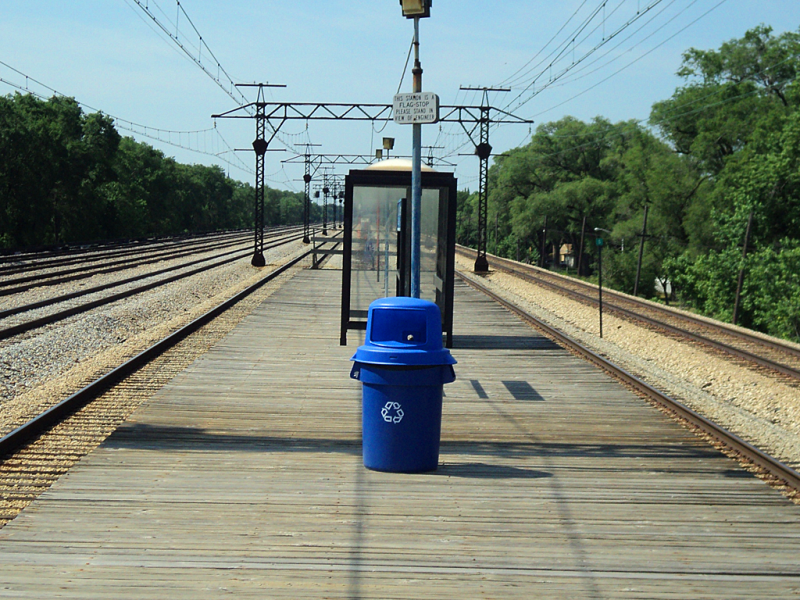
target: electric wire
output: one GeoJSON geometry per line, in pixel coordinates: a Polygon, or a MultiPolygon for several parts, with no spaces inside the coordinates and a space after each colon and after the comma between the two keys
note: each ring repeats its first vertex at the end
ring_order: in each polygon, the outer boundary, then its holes
{"type": "Polygon", "coordinates": [[[644,9],[638,12],[609,35],[604,38],[577,60],[568,65],[554,75],[552,73],[552,68],[563,54],[564,50],[534,77],[530,81],[525,88],[502,108],[512,113],[525,105],[557,81],[566,75],[604,46],[612,41],[626,29],[642,18],[665,0],[652,0],[644,9]],[[548,81],[536,89],[535,84],[543,77],[549,68],[551,72],[548,81]],[[523,100],[520,99],[533,87],[533,92],[523,100]],[[517,103],[514,107],[510,108],[513,103],[517,103]]]}
{"type": "Polygon", "coordinates": [[[728,1],[729,0],[721,0],[705,12],[649,50],[636,58],[608,76],[582,91],[559,103],[544,110],[534,114],[533,117],[539,116],[557,108],[587,93],[638,62],[659,48],[696,23],[728,1]]]}
{"type": "Polygon", "coordinates": [[[589,0],[584,0],[582,2],[569,18],[538,52],[527,62],[519,69],[510,76],[492,87],[500,87],[504,85],[510,85],[509,82],[513,80],[516,76],[526,68],[547,48],[572,20],[585,5],[589,0]]]}
{"type": "Polygon", "coordinates": [[[628,49],[613,58],[602,65],[582,75],[577,75],[596,64],[621,46],[650,24],[678,0],[670,0],[662,9],[651,17],[651,18],[636,29],[628,36],[599,56],[579,69],[575,70],[570,77],[566,77],[558,86],[550,86],[553,87],[561,87],[587,77],[603,69],[634,49],[663,29],[692,6],[700,0],[693,0],[685,7],[668,20],[628,49]]]}
{"type": "MultiPolygon", "coordinates": [[[[720,94],[730,88],[722,87],[717,90],[674,108],[663,117],[653,121],[648,118],[628,122],[626,127],[612,136],[603,137],[603,141],[605,141],[626,135],[628,129],[648,122],[652,125],[656,125],[674,120],[683,117],[700,113],[708,109],[748,97],[764,94],[764,89],[757,89],[732,96],[716,102],[708,103],[688,111],[684,109],[710,97],[720,94]]],[[[611,126],[597,132],[577,134],[555,135],[547,136],[551,139],[563,139],[579,137],[588,137],[599,138],[607,132],[619,127],[611,126]]],[[[791,56],[768,67],[752,74],[738,83],[751,79],[755,80],[759,76],[789,61],[800,59],[800,53],[791,56]]],[[[589,142],[575,146],[571,146],[561,151],[540,155],[545,158],[555,156],[578,149],[582,149],[598,145],[599,142],[589,142]]]]}
{"type": "MultiPolygon", "coordinates": [[[[537,117],[566,103],[584,94],[610,79],[656,50],[712,12],[728,0],[721,0],[719,2],[673,34],[643,54],[597,83],[583,91],[554,106],[531,116],[537,117]]],[[[623,26],[618,29],[611,35],[616,36],[627,27],[631,25],[663,0],[655,0],[649,4],[623,26]]],[[[468,139],[445,154],[442,158],[449,158],[471,143],[468,139]]],[[[530,97],[513,108],[509,109],[510,103],[505,106],[504,110],[514,111],[537,95],[545,87],[543,86],[530,97]]],[[[593,52],[613,38],[609,36],[606,41],[600,43],[582,57],[581,61],[576,61],[575,65],[579,64],[593,52]]],[[[491,128],[496,129],[500,124],[493,124],[491,128]]]]}
{"type": "Polygon", "coordinates": [[[154,0],[149,0],[145,3],[140,0],[128,0],[135,3],[192,61],[211,79],[215,82],[220,89],[240,106],[247,103],[247,99],[235,86],[235,82],[221,64],[204,40],[185,10],[181,5],[180,0],[175,0],[179,11],[177,14],[183,13],[185,17],[199,38],[199,45],[193,47],[198,50],[197,56],[188,49],[189,42],[182,42],[176,17],[175,34],[151,11],[149,5],[153,4],[166,16],[164,12],[154,0]],[[217,73],[216,77],[203,63],[201,50],[204,46],[209,55],[216,63],[217,73]]]}

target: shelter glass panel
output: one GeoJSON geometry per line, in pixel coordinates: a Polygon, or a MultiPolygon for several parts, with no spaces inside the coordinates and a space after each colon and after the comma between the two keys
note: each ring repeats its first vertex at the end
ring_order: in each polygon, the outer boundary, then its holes
{"type": "MultiPolygon", "coordinates": [[[[364,314],[370,303],[377,298],[409,294],[409,283],[403,268],[410,260],[410,204],[407,199],[410,195],[410,188],[391,186],[358,186],[353,189],[353,202],[351,264],[352,271],[350,304],[351,314],[357,318],[364,314]]],[[[424,188],[422,198],[421,251],[420,260],[420,297],[436,302],[442,276],[437,274],[437,258],[441,253],[438,249],[440,206],[444,190],[424,188]]]]}

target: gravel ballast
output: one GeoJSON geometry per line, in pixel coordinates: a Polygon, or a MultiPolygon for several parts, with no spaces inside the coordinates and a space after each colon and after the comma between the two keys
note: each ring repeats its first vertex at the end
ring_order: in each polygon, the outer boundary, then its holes
{"type": "Polygon", "coordinates": [[[22,335],[16,336],[0,342],[0,435],[6,433],[79,389],[256,281],[275,268],[307,250],[300,240],[265,251],[267,266],[260,270],[252,267],[248,257],[157,288],[22,335]]]}

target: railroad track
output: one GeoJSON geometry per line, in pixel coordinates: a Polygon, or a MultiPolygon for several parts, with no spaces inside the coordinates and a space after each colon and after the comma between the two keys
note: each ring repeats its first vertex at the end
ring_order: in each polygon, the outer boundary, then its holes
{"type": "Polygon", "coordinates": [[[252,231],[235,231],[210,234],[149,239],[144,241],[113,244],[101,244],[71,249],[63,252],[41,252],[9,255],[0,258],[0,276],[5,277],[31,271],[69,266],[89,262],[153,252],[164,249],[173,249],[179,246],[186,247],[193,244],[200,244],[243,237],[252,239],[252,231]]]}
{"type": "MultiPolygon", "coordinates": [[[[41,261],[4,268],[0,267],[0,296],[23,291],[31,287],[54,285],[93,276],[98,274],[109,273],[169,259],[239,245],[252,244],[252,232],[237,232],[224,235],[161,243],[135,249],[117,250],[102,253],[90,252],[66,260],[48,261],[41,261]]],[[[282,226],[264,230],[267,235],[300,231],[300,226],[282,226]]]]}
{"type": "Polygon", "coordinates": [[[456,275],[469,285],[485,294],[565,348],[609,373],[642,396],[661,407],[667,412],[696,429],[738,458],[759,468],[769,483],[791,489],[794,494],[800,493],[800,473],[773,457],[768,455],[739,437],[702,416],[666,394],[649,385],[637,377],[558,330],[545,323],[515,304],[496,294],[492,290],[462,273],[457,271],[456,275]]]}
{"type": "MultiPolygon", "coordinates": [[[[168,267],[158,270],[61,295],[0,311],[0,320],[5,320],[16,315],[58,304],[132,283],[178,271],[182,272],[164,277],[133,288],[76,305],[42,316],[7,325],[0,329],[0,341],[65,319],[88,311],[185,278],[234,262],[250,255],[253,251],[249,247],[245,250],[234,250],[168,267]],[[188,271],[183,270],[191,267],[195,267],[188,271]]],[[[282,231],[273,235],[271,243],[263,248],[270,249],[301,238],[299,231],[285,236],[282,231]]]]}
{"type": "Polygon", "coordinates": [[[89,264],[53,271],[50,266],[38,270],[36,274],[10,278],[0,280],[0,295],[9,295],[23,292],[31,288],[58,285],[68,282],[93,277],[97,275],[117,272],[153,263],[182,257],[251,243],[244,235],[237,238],[201,244],[183,244],[170,249],[161,249],[154,251],[133,253],[131,257],[106,259],[107,257],[93,258],[80,262],[89,264]]]}
{"type": "Polygon", "coordinates": [[[98,445],[143,402],[225,335],[263,299],[265,285],[274,280],[312,254],[312,249],[308,249],[245,289],[27,422],[0,438],[0,527],[68,470],[70,466],[98,445]]]}
{"type": "MultiPolygon", "coordinates": [[[[788,379],[792,385],[800,385],[800,350],[789,344],[772,338],[768,338],[719,322],[692,315],[604,288],[603,293],[603,310],[632,321],[641,323],[671,335],[690,340],[749,365],[772,372],[788,379]]],[[[598,305],[597,286],[579,280],[513,261],[493,256],[488,256],[490,267],[508,273],[526,281],[540,285],[585,304],[593,306],[598,305]]],[[[458,251],[465,256],[475,257],[474,251],[460,246],[458,251]]]]}

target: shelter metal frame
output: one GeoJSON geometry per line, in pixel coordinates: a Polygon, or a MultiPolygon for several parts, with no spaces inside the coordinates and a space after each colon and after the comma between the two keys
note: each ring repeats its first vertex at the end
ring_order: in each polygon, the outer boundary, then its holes
{"type": "MultiPolygon", "coordinates": [[[[340,330],[340,345],[347,345],[347,330],[366,330],[366,314],[353,314],[351,307],[352,265],[353,239],[353,216],[354,190],[355,186],[380,187],[394,187],[411,189],[411,171],[356,170],[349,173],[345,179],[344,225],[344,244],[340,330]]],[[[456,210],[457,180],[452,173],[422,171],[422,189],[446,189],[448,198],[446,205],[440,208],[440,217],[445,219],[444,232],[440,228],[439,243],[443,245],[444,276],[441,280],[441,296],[436,299],[442,313],[442,327],[446,347],[452,347],[455,263],[456,210]]],[[[403,218],[407,221],[406,228],[410,227],[410,216],[406,210],[403,218]]]]}

